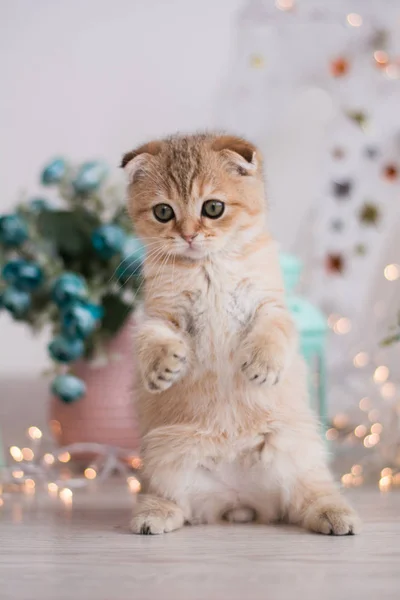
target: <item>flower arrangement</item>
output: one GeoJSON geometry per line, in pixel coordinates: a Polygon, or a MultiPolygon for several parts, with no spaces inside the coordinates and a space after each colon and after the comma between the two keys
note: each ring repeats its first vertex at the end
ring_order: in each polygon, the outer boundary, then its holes
{"type": "Polygon", "coordinates": [[[106,360],[105,344],[119,331],[133,309],[141,284],[141,268],[145,251],[134,234],[118,188],[107,183],[109,169],[101,162],[87,162],[75,167],[62,158],[57,158],[49,163],[40,174],[43,187],[55,191],[54,201],[39,196],[20,203],[13,214],[0,216],[0,308],[7,311],[15,320],[25,322],[35,333],[50,325],[52,337],[47,350],[54,364],[54,377],[51,387],[53,393],[66,403],[77,400],[85,394],[85,383],[73,375],[73,362],[78,359],[106,360]]]}

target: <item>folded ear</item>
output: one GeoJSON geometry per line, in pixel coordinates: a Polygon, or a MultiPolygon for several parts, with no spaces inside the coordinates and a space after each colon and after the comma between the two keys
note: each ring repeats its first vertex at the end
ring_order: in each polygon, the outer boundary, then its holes
{"type": "Polygon", "coordinates": [[[255,145],[242,138],[228,135],[224,135],[216,138],[212,144],[212,149],[222,153],[227,160],[229,166],[235,170],[239,174],[245,176],[252,175],[256,173],[261,161],[258,150],[255,145]]]}
{"type": "Polygon", "coordinates": [[[124,169],[128,176],[130,183],[133,183],[140,173],[140,172],[144,170],[149,161],[161,151],[162,145],[162,141],[153,141],[143,145],[136,149],[128,152],[123,157],[120,166],[124,169]]]}

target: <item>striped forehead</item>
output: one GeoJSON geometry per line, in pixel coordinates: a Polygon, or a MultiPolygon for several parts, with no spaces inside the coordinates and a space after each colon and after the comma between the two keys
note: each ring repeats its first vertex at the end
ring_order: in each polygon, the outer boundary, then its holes
{"type": "Polygon", "coordinates": [[[199,192],[198,187],[199,183],[197,180],[202,171],[202,165],[200,149],[195,147],[191,147],[186,144],[181,144],[179,148],[172,147],[170,152],[166,158],[166,166],[168,175],[169,185],[174,193],[178,195],[183,200],[187,201],[195,194],[199,192]]]}

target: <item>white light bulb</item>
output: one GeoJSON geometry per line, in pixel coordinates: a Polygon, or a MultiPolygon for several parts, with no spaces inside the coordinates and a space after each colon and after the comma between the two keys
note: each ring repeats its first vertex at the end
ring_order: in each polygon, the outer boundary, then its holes
{"type": "Polygon", "coordinates": [[[41,430],[37,427],[36,426],[32,426],[28,428],[28,436],[33,440],[38,440],[42,438],[42,434],[41,430]]]}
{"type": "Polygon", "coordinates": [[[347,15],[347,21],[350,26],[355,27],[359,27],[362,25],[363,21],[362,16],[356,13],[351,13],[347,15]]]}
{"type": "Polygon", "coordinates": [[[278,9],[283,11],[287,11],[292,9],[294,6],[294,0],[275,0],[275,4],[278,9]]]}
{"type": "Polygon", "coordinates": [[[345,317],[342,317],[334,324],[333,329],[334,333],[341,335],[347,334],[351,329],[351,320],[345,317]]]}
{"type": "Polygon", "coordinates": [[[394,281],[400,278],[400,265],[392,263],[394,264],[392,264],[387,265],[384,269],[384,274],[385,278],[389,281],[394,281]]]}
{"type": "Polygon", "coordinates": [[[388,379],[389,375],[389,370],[387,366],[383,365],[376,367],[373,377],[373,378],[376,383],[382,383],[386,381],[388,379]]]}

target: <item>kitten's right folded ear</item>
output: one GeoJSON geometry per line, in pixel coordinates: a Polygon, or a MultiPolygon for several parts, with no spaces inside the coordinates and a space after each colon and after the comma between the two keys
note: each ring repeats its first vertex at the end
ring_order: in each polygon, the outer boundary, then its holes
{"type": "Polygon", "coordinates": [[[120,166],[124,169],[128,176],[130,183],[133,183],[137,178],[141,172],[145,171],[146,166],[153,157],[160,153],[162,146],[162,141],[153,141],[143,145],[136,149],[128,152],[123,157],[120,166]]]}

